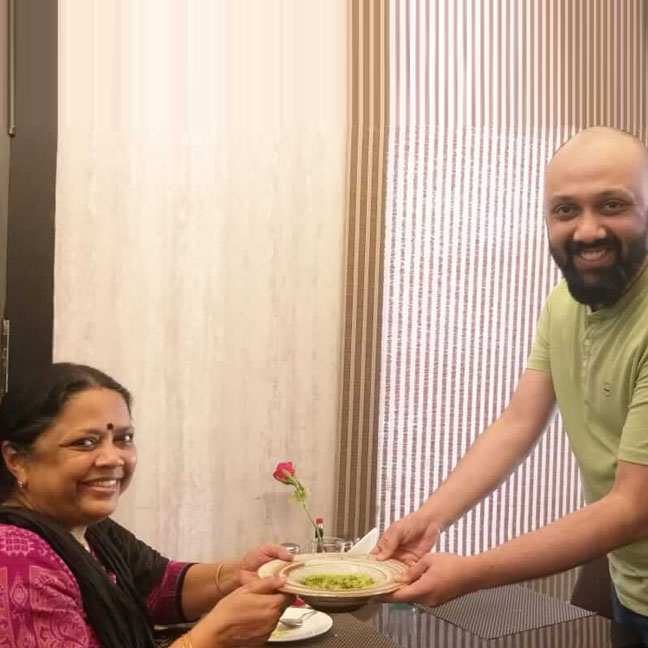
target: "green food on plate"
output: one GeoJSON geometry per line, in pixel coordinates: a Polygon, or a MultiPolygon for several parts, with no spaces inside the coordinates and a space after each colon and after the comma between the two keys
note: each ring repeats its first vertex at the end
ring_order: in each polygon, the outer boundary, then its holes
{"type": "Polygon", "coordinates": [[[313,574],[300,580],[301,584],[308,587],[332,591],[336,591],[365,588],[375,584],[375,580],[370,576],[366,574],[350,574],[321,573],[319,574],[313,574]]]}

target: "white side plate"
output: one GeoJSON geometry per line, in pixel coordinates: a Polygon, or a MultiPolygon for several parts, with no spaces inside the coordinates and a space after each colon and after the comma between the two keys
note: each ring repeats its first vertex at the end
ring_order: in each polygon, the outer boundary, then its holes
{"type": "MultiPolygon", "coordinates": [[[[295,628],[290,628],[280,623],[273,632],[268,642],[290,642],[302,640],[318,636],[328,631],[333,626],[333,621],[330,616],[322,612],[317,612],[305,619],[302,626],[295,628]]],[[[289,618],[298,618],[308,612],[309,608],[288,607],[282,616],[289,618]]]]}

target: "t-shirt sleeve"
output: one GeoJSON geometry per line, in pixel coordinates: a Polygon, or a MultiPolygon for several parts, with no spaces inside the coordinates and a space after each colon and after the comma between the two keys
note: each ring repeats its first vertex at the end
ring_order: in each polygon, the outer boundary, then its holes
{"type": "Polygon", "coordinates": [[[86,622],[80,592],[76,580],[63,561],[54,553],[46,542],[33,532],[8,525],[0,525],[0,637],[8,640],[4,645],[19,647],[28,646],[64,646],[68,648],[98,648],[96,637],[86,622]]]}
{"type": "Polygon", "coordinates": [[[627,416],[623,427],[617,455],[618,459],[634,463],[648,464],[648,357],[642,359],[638,372],[627,416]]]}
{"type": "Polygon", "coordinates": [[[535,336],[531,352],[527,361],[526,368],[551,373],[550,350],[549,344],[550,334],[550,302],[548,299],[543,307],[536,329],[535,336]]]}

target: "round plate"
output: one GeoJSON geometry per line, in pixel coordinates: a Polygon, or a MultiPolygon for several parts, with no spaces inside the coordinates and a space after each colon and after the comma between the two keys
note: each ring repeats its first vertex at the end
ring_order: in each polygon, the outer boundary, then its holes
{"type": "Polygon", "coordinates": [[[400,588],[402,584],[394,582],[394,578],[408,568],[397,560],[378,561],[374,556],[365,554],[324,553],[298,555],[294,562],[275,560],[265,564],[257,571],[260,577],[276,574],[286,576],[286,583],[281,591],[298,595],[315,609],[327,611],[348,611],[362,607],[372,597],[390,593],[400,588]],[[310,575],[319,573],[352,574],[368,574],[376,583],[367,587],[334,591],[311,587],[301,584],[302,579],[310,575]]]}
{"type": "MultiPolygon", "coordinates": [[[[322,612],[318,612],[306,618],[301,626],[296,628],[291,628],[279,623],[268,640],[268,642],[293,642],[318,636],[326,632],[332,627],[333,623],[332,618],[328,615],[322,612]]],[[[309,612],[308,608],[289,607],[284,612],[283,617],[294,618],[299,618],[309,612]]]]}

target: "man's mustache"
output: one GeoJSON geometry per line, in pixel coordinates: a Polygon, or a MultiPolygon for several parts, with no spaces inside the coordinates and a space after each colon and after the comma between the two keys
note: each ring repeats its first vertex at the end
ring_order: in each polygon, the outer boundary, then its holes
{"type": "Polygon", "coordinates": [[[595,249],[599,249],[603,247],[609,248],[616,251],[620,250],[621,246],[619,240],[613,237],[608,237],[592,242],[568,241],[565,246],[566,251],[571,257],[581,253],[583,251],[595,249]]]}

